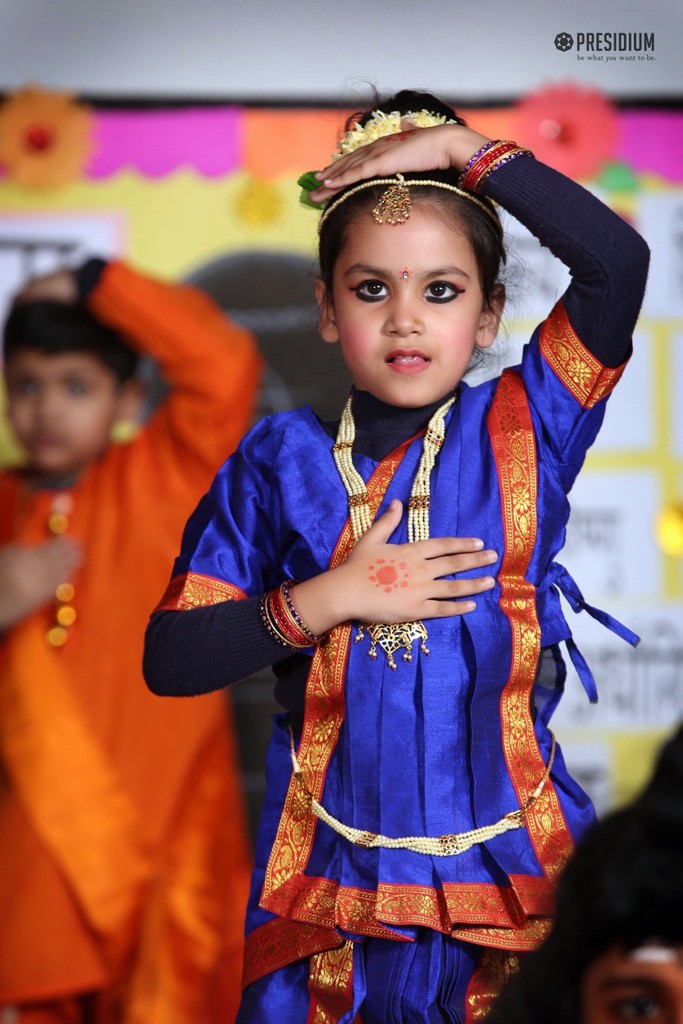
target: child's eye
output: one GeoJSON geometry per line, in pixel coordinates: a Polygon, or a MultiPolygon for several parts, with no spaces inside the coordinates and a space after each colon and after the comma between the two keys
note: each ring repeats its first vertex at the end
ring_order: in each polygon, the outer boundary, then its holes
{"type": "Polygon", "coordinates": [[[387,287],[381,280],[366,280],[351,289],[356,293],[357,297],[363,301],[370,302],[378,301],[386,297],[387,293],[387,287]]]}
{"type": "Polygon", "coordinates": [[[87,393],[88,389],[84,382],[76,378],[66,380],[66,389],[69,395],[76,396],[82,396],[87,393]]]}
{"type": "Polygon", "coordinates": [[[38,382],[30,378],[19,378],[17,379],[8,381],[8,391],[10,395],[18,397],[23,396],[30,396],[38,393],[39,389],[38,382]]]}
{"type": "Polygon", "coordinates": [[[445,281],[435,281],[428,285],[425,296],[426,300],[433,303],[443,303],[450,302],[464,291],[445,281]]]}
{"type": "Polygon", "coordinates": [[[653,1021],[660,1019],[662,1007],[658,1000],[648,994],[624,998],[617,1001],[613,1008],[615,1021],[624,1022],[653,1021]]]}

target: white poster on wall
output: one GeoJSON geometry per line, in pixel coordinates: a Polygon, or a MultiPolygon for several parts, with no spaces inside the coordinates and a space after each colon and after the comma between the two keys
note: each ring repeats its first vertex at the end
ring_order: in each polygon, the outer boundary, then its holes
{"type": "Polygon", "coordinates": [[[121,254],[124,249],[124,222],[120,214],[101,212],[94,214],[76,212],[60,215],[40,212],[33,214],[5,214],[0,216],[0,320],[3,324],[13,296],[32,277],[51,272],[62,266],[76,267],[91,256],[113,257],[121,254]]]}

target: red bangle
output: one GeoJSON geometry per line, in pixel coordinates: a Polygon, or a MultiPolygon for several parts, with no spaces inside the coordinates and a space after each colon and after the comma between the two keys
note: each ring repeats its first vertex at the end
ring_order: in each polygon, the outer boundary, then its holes
{"type": "Polygon", "coordinates": [[[479,159],[487,152],[495,146],[497,146],[500,140],[494,140],[488,142],[480,149],[471,156],[461,170],[460,178],[460,182],[479,159]]]}
{"type": "Polygon", "coordinates": [[[289,586],[292,581],[286,581],[279,588],[264,595],[260,603],[260,615],[265,628],[274,639],[283,646],[299,649],[309,647],[318,642],[319,638],[307,628],[294,608],[289,592],[289,586]]]}
{"type": "Polygon", "coordinates": [[[303,621],[293,603],[289,587],[297,582],[293,580],[287,580],[281,584],[280,593],[286,605],[287,612],[298,628],[309,640],[312,645],[320,641],[320,636],[313,633],[303,621]]]}
{"type": "Polygon", "coordinates": [[[469,191],[475,192],[480,189],[483,183],[494,170],[506,163],[521,156],[532,156],[531,151],[520,148],[515,142],[504,140],[496,140],[495,142],[488,144],[472,157],[461,173],[458,184],[469,191]]]}

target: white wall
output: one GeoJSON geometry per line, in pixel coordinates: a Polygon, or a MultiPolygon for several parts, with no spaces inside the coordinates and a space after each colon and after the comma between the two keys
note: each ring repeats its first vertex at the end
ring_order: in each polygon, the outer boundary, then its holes
{"type": "Polygon", "coordinates": [[[459,101],[514,98],[547,82],[571,79],[596,86],[615,98],[683,96],[683,4],[676,0],[485,0],[214,0],[0,0],[0,91],[8,91],[33,79],[48,87],[122,98],[141,96],[179,98],[327,100],[362,96],[369,80],[383,91],[408,86],[425,87],[459,101]],[[562,54],[552,42],[558,32],[655,32],[654,61],[578,61],[575,50],[562,54]]]}

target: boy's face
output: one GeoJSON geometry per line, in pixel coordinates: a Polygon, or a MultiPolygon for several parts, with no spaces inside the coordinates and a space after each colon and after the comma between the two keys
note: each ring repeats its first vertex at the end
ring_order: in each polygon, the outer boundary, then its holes
{"type": "Polygon", "coordinates": [[[46,355],[36,350],[26,349],[15,353],[8,361],[5,368],[9,418],[18,439],[27,452],[30,467],[39,477],[50,478],[76,474],[101,455],[108,445],[113,424],[125,414],[128,388],[120,383],[116,375],[93,355],[74,352],[46,355]]]}
{"type": "Polygon", "coordinates": [[[498,321],[493,309],[485,309],[477,264],[468,239],[434,211],[415,203],[409,221],[398,226],[376,224],[368,214],[359,215],[348,229],[348,241],[334,265],[332,296],[321,296],[321,335],[326,342],[339,342],[356,387],[394,406],[419,408],[444,396],[457,385],[466,371],[475,347],[488,347],[495,338],[498,321]]]}
{"type": "Polygon", "coordinates": [[[582,984],[582,1024],[622,1024],[641,1021],[653,1024],[683,1024],[683,961],[682,948],[672,949],[651,945],[629,953],[614,948],[597,959],[587,970],[582,984]]]}

